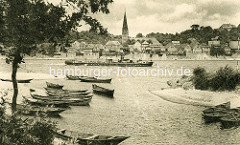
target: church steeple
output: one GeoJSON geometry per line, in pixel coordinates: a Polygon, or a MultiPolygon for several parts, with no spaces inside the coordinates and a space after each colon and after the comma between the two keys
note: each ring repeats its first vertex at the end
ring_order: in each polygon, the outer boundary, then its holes
{"type": "Polygon", "coordinates": [[[122,32],[122,45],[124,43],[128,40],[129,36],[128,26],[127,21],[126,11],[125,10],[123,23],[122,32]]]}

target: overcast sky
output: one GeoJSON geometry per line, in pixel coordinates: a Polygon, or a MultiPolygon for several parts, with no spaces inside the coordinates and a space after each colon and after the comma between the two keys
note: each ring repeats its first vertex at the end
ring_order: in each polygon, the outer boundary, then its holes
{"type": "MultiPolygon", "coordinates": [[[[141,31],[144,35],[152,32],[173,33],[180,32],[184,30],[189,29],[192,24],[198,24],[202,26],[210,26],[214,28],[217,28],[223,24],[230,23],[236,25],[240,24],[240,0],[114,0],[114,3],[109,6],[110,10],[110,14],[107,15],[103,14],[98,14],[94,16],[99,19],[103,26],[107,28],[110,33],[118,35],[121,34],[123,17],[126,8],[127,14],[128,24],[130,36],[134,36],[141,31]]],[[[86,29],[85,25],[82,29],[86,29]]]]}

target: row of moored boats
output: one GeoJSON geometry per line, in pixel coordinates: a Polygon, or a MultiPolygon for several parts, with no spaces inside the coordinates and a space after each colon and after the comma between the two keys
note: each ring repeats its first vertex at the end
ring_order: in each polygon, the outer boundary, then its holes
{"type": "Polygon", "coordinates": [[[204,110],[203,113],[203,117],[206,123],[210,123],[221,122],[222,128],[224,129],[229,128],[236,127],[240,126],[240,109],[239,107],[231,109],[230,104],[230,102],[226,102],[226,103],[221,104],[214,107],[209,108],[204,110]]]}
{"type": "MultiPolygon", "coordinates": [[[[30,97],[23,96],[24,102],[26,103],[21,104],[17,104],[17,109],[19,113],[26,115],[45,115],[51,117],[59,117],[59,114],[69,108],[69,106],[85,106],[89,104],[93,96],[90,91],[86,89],[76,90],[70,90],[64,89],[63,85],[46,82],[47,87],[40,89],[30,89],[30,97]]],[[[76,132],[63,129],[56,129],[54,132],[56,137],[65,140],[75,140],[78,144],[94,145],[98,144],[99,145],[116,145],[130,137],[128,136],[113,136],[105,135],[89,134],[76,132]]],[[[105,83],[110,83],[112,79],[101,79],[94,77],[87,77],[67,76],[68,79],[73,80],[79,80],[84,82],[105,83]]],[[[109,97],[113,97],[114,90],[108,89],[100,86],[96,84],[92,84],[93,93],[104,95],[109,97]]]]}

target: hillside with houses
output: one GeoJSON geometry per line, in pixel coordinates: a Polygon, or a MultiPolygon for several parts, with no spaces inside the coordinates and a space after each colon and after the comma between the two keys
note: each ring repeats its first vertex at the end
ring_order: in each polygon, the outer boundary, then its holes
{"type": "MultiPolygon", "coordinates": [[[[65,38],[54,43],[47,43],[36,44],[30,53],[29,52],[30,56],[50,56],[67,57],[90,56],[95,56],[99,58],[102,56],[118,56],[123,54],[145,54],[162,56],[165,58],[174,58],[197,59],[201,56],[201,59],[208,59],[211,57],[227,56],[229,57],[234,56],[238,56],[239,52],[239,38],[240,26],[235,26],[231,24],[224,24],[217,29],[213,29],[209,26],[205,27],[201,26],[195,24],[190,27],[191,29],[186,30],[180,33],[173,34],[165,33],[167,34],[159,33],[150,33],[145,36],[140,33],[135,37],[130,37],[127,22],[126,12],[124,18],[122,31],[122,35],[115,35],[107,33],[105,34],[99,34],[92,32],[88,31],[76,32],[78,31],[73,31],[68,38],[65,38]]],[[[5,45],[1,43],[0,48],[2,55],[7,55],[11,49],[5,45]]]]}

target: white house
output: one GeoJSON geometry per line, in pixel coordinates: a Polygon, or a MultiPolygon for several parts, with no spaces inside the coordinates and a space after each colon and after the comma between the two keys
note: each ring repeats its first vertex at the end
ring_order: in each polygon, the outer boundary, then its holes
{"type": "Polygon", "coordinates": [[[118,41],[108,41],[105,46],[105,49],[108,51],[113,51],[111,52],[115,51],[113,52],[119,52],[122,46],[121,45],[118,41]]]}

